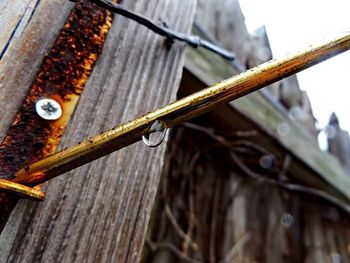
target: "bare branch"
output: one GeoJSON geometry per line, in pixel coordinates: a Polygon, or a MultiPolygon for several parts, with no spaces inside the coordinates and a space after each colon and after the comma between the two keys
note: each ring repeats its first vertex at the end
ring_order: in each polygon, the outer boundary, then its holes
{"type": "Polygon", "coordinates": [[[323,191],[310,187],[278,181],[271,178],[264,177],[264,176],[253,171],[244,164],[238,157],[235,153],[231,152],[230,155],[232,159],[238,165],[240,169],[244,172],[250,177],[264,183],[268,183],[268,184],[286,189],[290,191],[304,193],[319,197],[335,205],[340,208],[347,213],[350,214],[350,206],[341,200],[323,191]]]}
{"type": "Polygon", "coordinates": [[[168,204],[165,204],[165,212],[171,224],[175,230],[178,235],[183,239],[188,241],[193,250],[197,251],[199,247],[198,244],[195,243],[190,236],[187,235],[182,229],[177,222],[173,214],[172,213],[170,208],[168,204]]]}
{"type": "Polygon", "coordinates": [[[248,232],[244,234],[243,235],[234,245],[223,257],[219,262],[220,263],[227,263],[234,262],[233,260],[236,254],[251,238],[251,234],[248,232]]]}
{"type": "Polygon", "coordinates": [[[147,239],[145,242],[145,243],[150,249],[154,255],[155,255],[161,251],[163,250],[167,250],[171,252],[179,258],[185,262],[192,263],[201,263],[201,261],[199,261],[192,259],[185,255],[180,252],[174,245],[170,243],[166,243],[156,244],[151,241],[147,239]]]}

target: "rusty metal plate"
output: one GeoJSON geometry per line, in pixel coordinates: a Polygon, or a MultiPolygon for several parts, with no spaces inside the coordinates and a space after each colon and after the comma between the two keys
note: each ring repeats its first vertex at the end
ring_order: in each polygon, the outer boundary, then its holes
{"type": "MultiPolygon", "coordinates": [[[[13,122],[0,146],[0,179],[11,179],[20,168],[29,166],[29,164],[53,153],[58,145],[65,128],[77,104],[80,95],[86,82],[101,51],[112,21],[112,15],[108,12],[87,1],[81,1],[76,4],[48,54],[44,57],[42,65],[35,78],[15,117],[13,122]],[[35,103],[42,98],[50,98],[59,103],[62,109],[62,115],[58,120],[52,121],[41,118],[35,110],[35,103]]],[[[18,201],[18,197],[8,193],[0,192],[0,231],[2,230],[10,213],[18,201]]]]}

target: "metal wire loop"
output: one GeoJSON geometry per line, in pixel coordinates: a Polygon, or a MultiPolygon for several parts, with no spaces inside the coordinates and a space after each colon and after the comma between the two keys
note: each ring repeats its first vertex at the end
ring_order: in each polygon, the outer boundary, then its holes
{"type": "MultiPolygon", "coordinates": [[[[167,38],[170,44],[175,40],[181,41],[186,43],[190,45],[195,48],[200,47],[204,48],[221,56],[229,61],[233,61],[235,58],[235,54],[216,45],[197,36],[189,35],[184,34],[171,29],[164,26],[160,26],[155,23],[151,20],[124,7],[119,4],[115,3],[110,0],[88,0],[99,6],[113,12],[130,19],[146,27],[156,33],[167,38]]],[[[74,2],[76,0],[69,0],[74,2]]]]}

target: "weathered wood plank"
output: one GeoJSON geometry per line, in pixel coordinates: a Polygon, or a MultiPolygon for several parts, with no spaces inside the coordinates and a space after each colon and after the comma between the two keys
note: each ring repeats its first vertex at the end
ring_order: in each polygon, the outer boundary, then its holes
{"type": "MultiPolygon", "coordinates": [[[[346,174],[339,162],[331,155],[321,151],[307,132],[290,118],[277,104],[270,101],[259,91],[234,101],[230,105],[234,109],[257,125],[272,138],[318,175],[323,180],[350,199],[350,179],[346,174]]],[[[185,68],[200,80],[203,84],[208,86],[237,73],[231,68],[229,64],[218,57],[203,50],[197,51],[191,49],[187,54],[185,68]]],[[[310,180],[303,174],[299,174],[300,180],[310,180]]]]}
{"type": "MultiPolygon", "coordinates": [[[[217,41],[226,48],[235,52],[237,58],[234,64],[242,64],[237,68],[252,68],[269,60],[273,57],[265,27],[260,27],[253,36],[249,33],[245,25],[244,16],[241,10],[240,5],[238,0],[199,0],[196,16],[196,20],[208,32],[216,37],[217,41]]],[[[317,130],[315,126],[315,119],[313,115],[310,103],[306,92],[301,90],[298,83],[297,77],[294,75],[272,84],[263,89],[270,95],[271,99],[278,101],[294,116],[295,121],[301,124],[307,131],[313,135],[315,141],[317,141],[317,130]]]]}
{"type": "MultiPolygon", "coordinates": [[[[23,200],[12,215],[0,239],[0,245],[6,243],[6,249],[1,250],[4,261],[19,262],[23,261],[56,262],[136,262],[142,246],[158,184],[165,146],[154,149],[148,149],[141,142],[101,159],[54,180],[46,185],[47,200],[39,205],[23,200]]],[[[100,58],[80,100],[78,107],[63,139],[62,147],[71,145],[88,136],[99,132],[174,100],[182,71],[184,44],[177,43],[168,51],[164,39],[135,23],[120,17],[116,17],[100,58]]],[[[123,1],[126,6],[158,21],[166,22],[169,27],[185,32],[189,32],[194,14],[195,1],[151,1],[139,0],[137,1],[123,1]]]]}
{"type": "Polygon", "coordinates": [[[38,70],[44,55],[51,46],[56,36],[63,25],[73,5],[71,2],[64,0],[42,1],[36,0],[30,0],[20,1],[4,1],[0,11],[0,33],[1,37],[0,48],[0,101],[2,102],[0,106],[1,113],[0,132],[0,140],[2,140],[17,111],[19,106],[29,87],[32,83],[34,76],[38,70]]]}
{"type": "MultiPolygon", "coordinates": [[[[223,143],[225,139],[233,145],[240,140],[238,131],[245,132],[244,122],[239,122],[233,127],[229,121],[220,125],[212,112],[193,121],[197,126],[188,124],[175,128],[172,133],[157,201],[152,217],[143,262],[178,262],[182,260],[188,262],[331,262],[345,261],[350,254],[346,252],[349,222],[348,215],[342,213],[322,200],[311,196],[288,191],[269,185],[266,181],[257,179],[271,178],[266,171],[259,170],[259,158],[255,158],[223,143]],[[249,168],[259,174],[256,179],[236,167],[237,163],[229,158],[228,152],[235,152],[249,168]]],[[[258,139],[263,144],[255,143],[264,148],[263,136],[259,132],[258,139]]],[[[285,172],[287,176],[295,172],[292,167],[285,172]]],[[[236,117],[232,113],[225,115],[227,119],[236,117]]],[[[254,144],[250,136],[244,138],[254,144]]]]}
{"type": "Polygon", "coordinates": [[[348,173],[350,172],[350,138],[349,133],[345,130],[341,129],[338,118],[335,113],[332,113],[332,114],[329,121],[328,127],[330,130],[327,135],[328,139],[328,152],[335,156],[345,168],[348,173]]]}
{"type": "Polygon", "coordinates": [[[245,19],[241,11],[238,0],[227,0],[223,1],[209,0],[199,0],[195,20],[206,30],[218,40],[223,47],[234,52],[236,55],[238,60],[244,67],[247,65],[249,57],[252,54],[253,48],[252,42],[244,21],[245,19]]]}

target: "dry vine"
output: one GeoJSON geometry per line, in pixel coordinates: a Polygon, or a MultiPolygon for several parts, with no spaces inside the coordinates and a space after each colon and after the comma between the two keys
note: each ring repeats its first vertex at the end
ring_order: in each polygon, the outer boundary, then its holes
{"type": "Polygon", "coordinates": [[[158,214],[152,216],[157,228],[152,230],[152,234],[146,243],[150,252],[144,261],[151,262],[232,262],[252,238],[252,233],[245,232],[228,247],[224,248],[224,242],[227,238],[225,226],[226,214],[246,178],[252,179],[259,184],[269,185],[291,193],[302,193],[322,198],[350,214],[350,207],[340,200],[320,190],[297,184],[288,182],[288,174],[292,157],[288,155],[281,161],[264,147],[249,139],[256,135],[256,131],[240,131],[224,136],[216,133],[214,129],[201,126],[191,123],[186,123],[173,134],[161,184],[159,205],[157,210],[158,214]],[[228,178],[220,174],[232,175],[232,169],[235,170],[234,174],[242,174],[242,180],[238,181],[236,189],[229,194],[226,193],[228,178]],[[270,162],[268,167],[262,168],[258,160],[264,156],[268,156],[270,162]],[[185,138],[190,134],[194,138],[185,138]]]}

